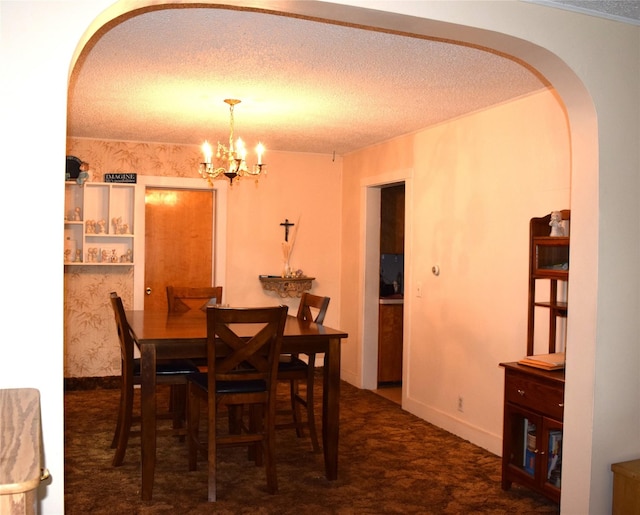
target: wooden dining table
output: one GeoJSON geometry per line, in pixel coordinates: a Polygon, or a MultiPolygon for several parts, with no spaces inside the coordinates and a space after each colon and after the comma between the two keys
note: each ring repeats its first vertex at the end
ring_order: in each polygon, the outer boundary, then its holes
{"type": "MultiPolygon", "coordinates": [[[[199,310],[183,313],[169,313],[164,311],[135,310],[126,312],[127,320],[136,337],[140,348],[141,366],[141,462],[142,476],[141,495],[143,500],[150,500],[152,496],[156,459],[156,363],[158,359],[206,358],[207,329],[205,313],[199,310]]],[[[348,337],[348,333],[310,322],[288,315],[285,327],[282,348],[283,353],[324,353],[322,419],[322,435],[325,469],[327,480],[336,480],[338,475],[339,400],[340,388],[340,366],[341,340],[348,337]]]]}

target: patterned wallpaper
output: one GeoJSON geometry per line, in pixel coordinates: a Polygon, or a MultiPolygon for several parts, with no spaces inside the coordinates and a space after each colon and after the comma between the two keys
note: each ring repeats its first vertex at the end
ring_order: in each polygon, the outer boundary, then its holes
{"type": "MultiPolygon", "coordinates": [[[[126,310],[133,304],[133,267],[113,267],[65,266],[64,285],[65,292],[64,315],[65,377],[100,377],[120,374],[119,346],[114,318],[109,299],[109,293],[115,291],[121,296],[126,310]]],[[[196,177],[201,155],[198,147],[134,142],[120,142],[69,138],[67,142],[67,154],[77,157],[90,164],[90,181],[102,181],[104,173],[125,172],[143,175],[185,177],[196,177]]]]}

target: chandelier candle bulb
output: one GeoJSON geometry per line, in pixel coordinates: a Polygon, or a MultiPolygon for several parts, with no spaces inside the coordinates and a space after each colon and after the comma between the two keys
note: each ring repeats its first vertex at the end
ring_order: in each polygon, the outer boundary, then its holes
{"type": "Polygon", "coordinates": [[[239,137],[236,144],[236,151],[242,161],[246,160],[246,155],[247,153],[243,140],[239,137]]]}
{"type": "Polygon", "coordinates": [[[211,145],[206,140],[201,147],[204,155],[204,163],[206,164],[210,164],[211,162],[213,153],[211,145]]]}
{"type": "Polygon", "coordinates": [[[257,163],[258,165],[262,165],[262,157],[265,149],[261,142],[260,141],[256,147],[257,159],[257,163]]]}

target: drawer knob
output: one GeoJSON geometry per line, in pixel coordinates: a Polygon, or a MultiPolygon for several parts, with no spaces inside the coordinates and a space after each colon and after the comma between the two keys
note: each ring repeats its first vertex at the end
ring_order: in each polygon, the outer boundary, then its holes
{"type": "Polygon", "coordinates": [[[517,392],[520,396],[524,396],[525,395],[525,391],[521,389],[518,389],[517,392]]]}
{"type": "Polygon", "coordinates": [[[560,408],[564,408],[564,403],[559,403],[558,405],[560,408]]]}

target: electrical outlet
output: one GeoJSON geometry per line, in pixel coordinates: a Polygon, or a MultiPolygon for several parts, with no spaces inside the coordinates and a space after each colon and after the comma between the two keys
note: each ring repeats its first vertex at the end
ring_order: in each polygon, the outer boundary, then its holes
{"type": "Polygon", "coordinates": [[[458,411],[463,412],[464,412],[464,401],[462,396],[460,395],[458,396],[457,407],[458,411]]]}

